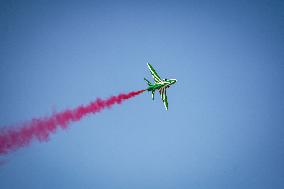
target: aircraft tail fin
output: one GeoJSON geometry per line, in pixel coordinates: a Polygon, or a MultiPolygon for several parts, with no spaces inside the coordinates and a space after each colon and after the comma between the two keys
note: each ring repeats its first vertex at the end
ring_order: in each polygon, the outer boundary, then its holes
{"type": "Polygon", "coordinates": [[[148,86],[151,86],[152,84],[150,81],[145,78],[143,79],[147,82],[148,86]]]}
{"type": "MultiPolygon", "coordinates": [[[[153,84],[150,82],[150,81],[145,78],[144,79],[147,83],[150,88],[153,84]]],[[[152,94],[152,98],[154,101],[154,95],[155,91],[153,89],[152,94]]]]}

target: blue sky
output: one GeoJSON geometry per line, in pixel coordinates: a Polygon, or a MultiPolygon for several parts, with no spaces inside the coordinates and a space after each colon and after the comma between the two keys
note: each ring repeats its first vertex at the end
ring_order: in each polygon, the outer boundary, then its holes
{"type": "Polygon", "coordinates": [[[179,81],[168,91],[169,111],[165,111],[162,103],[159,98],[153,102],[150,94],[145,93],[109,110],[84,118],[81,122],[72,123],[67,131],[58,130],[47,143],[35,142],[0,159],[8,161],[0,167],[0,188],[102,188],[197,188],[284,188],[284,139],[283,61],[284,5],[281,1],[115,1],[94,1],[62,2],[44,1],[0,1],[0,105],[0,127],[48,115],[53,112],[75,107],[81,104],[86,104],[98,97],[104,98],[124,92],[146,88],[144,77],[152,79],[145,63],[150,61],[162,78],[175,78],[179,81]]]}

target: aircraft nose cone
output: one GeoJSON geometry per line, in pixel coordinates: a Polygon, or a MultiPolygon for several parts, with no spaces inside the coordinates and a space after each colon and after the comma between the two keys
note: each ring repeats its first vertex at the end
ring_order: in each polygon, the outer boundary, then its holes
{"type": "Polygon", "coordinates": [[[170,79],[170,84],[172,84],[176,83],[177,80],[175,79],[170,79]]]}

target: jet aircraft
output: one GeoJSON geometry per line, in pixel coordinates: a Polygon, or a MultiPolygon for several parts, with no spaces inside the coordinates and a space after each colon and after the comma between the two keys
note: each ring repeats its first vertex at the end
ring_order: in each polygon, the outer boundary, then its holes
{"type": "Polygon", "coordinates": [[[167,98],[166,89],[170,87],[172,84],[176,83],[177,80],[175,79],[166,79],[162,80],[153,67],[148,63],[147,64],[147,65],[151,73],[154,80],[154,84],[153,84],[145,78],[144,79],[147,83],[149,87],[145,90],[153,92],[152,93],[152,98],[154,101],[154,96],[155,90],[158,90],[161,96],[161,98],[165,106],[166,110],[168,110],[168,102],[167,98]]]}

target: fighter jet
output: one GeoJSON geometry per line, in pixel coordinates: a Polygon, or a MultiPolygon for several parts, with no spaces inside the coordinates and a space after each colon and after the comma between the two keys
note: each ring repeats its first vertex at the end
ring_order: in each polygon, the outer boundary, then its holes
{"type": "Polygon", "coordinates": [[[147,83],[149,87],[145,90],[153,92],[152,93],[152,98],[154,101],[154,96],[155,90],[158,90],[161,96],[161,98],[165,106],[166,110],[168,110],[168,102],[167,98],[166,89],[170,87],[170,85],[174,84],[178,80],[174,79],[166,79],[162,80],[153,67],[148,63],[147,64],[149,69],[155,82],[154,84],[153,84],[145,78],[144,79],[147,83]]]}

